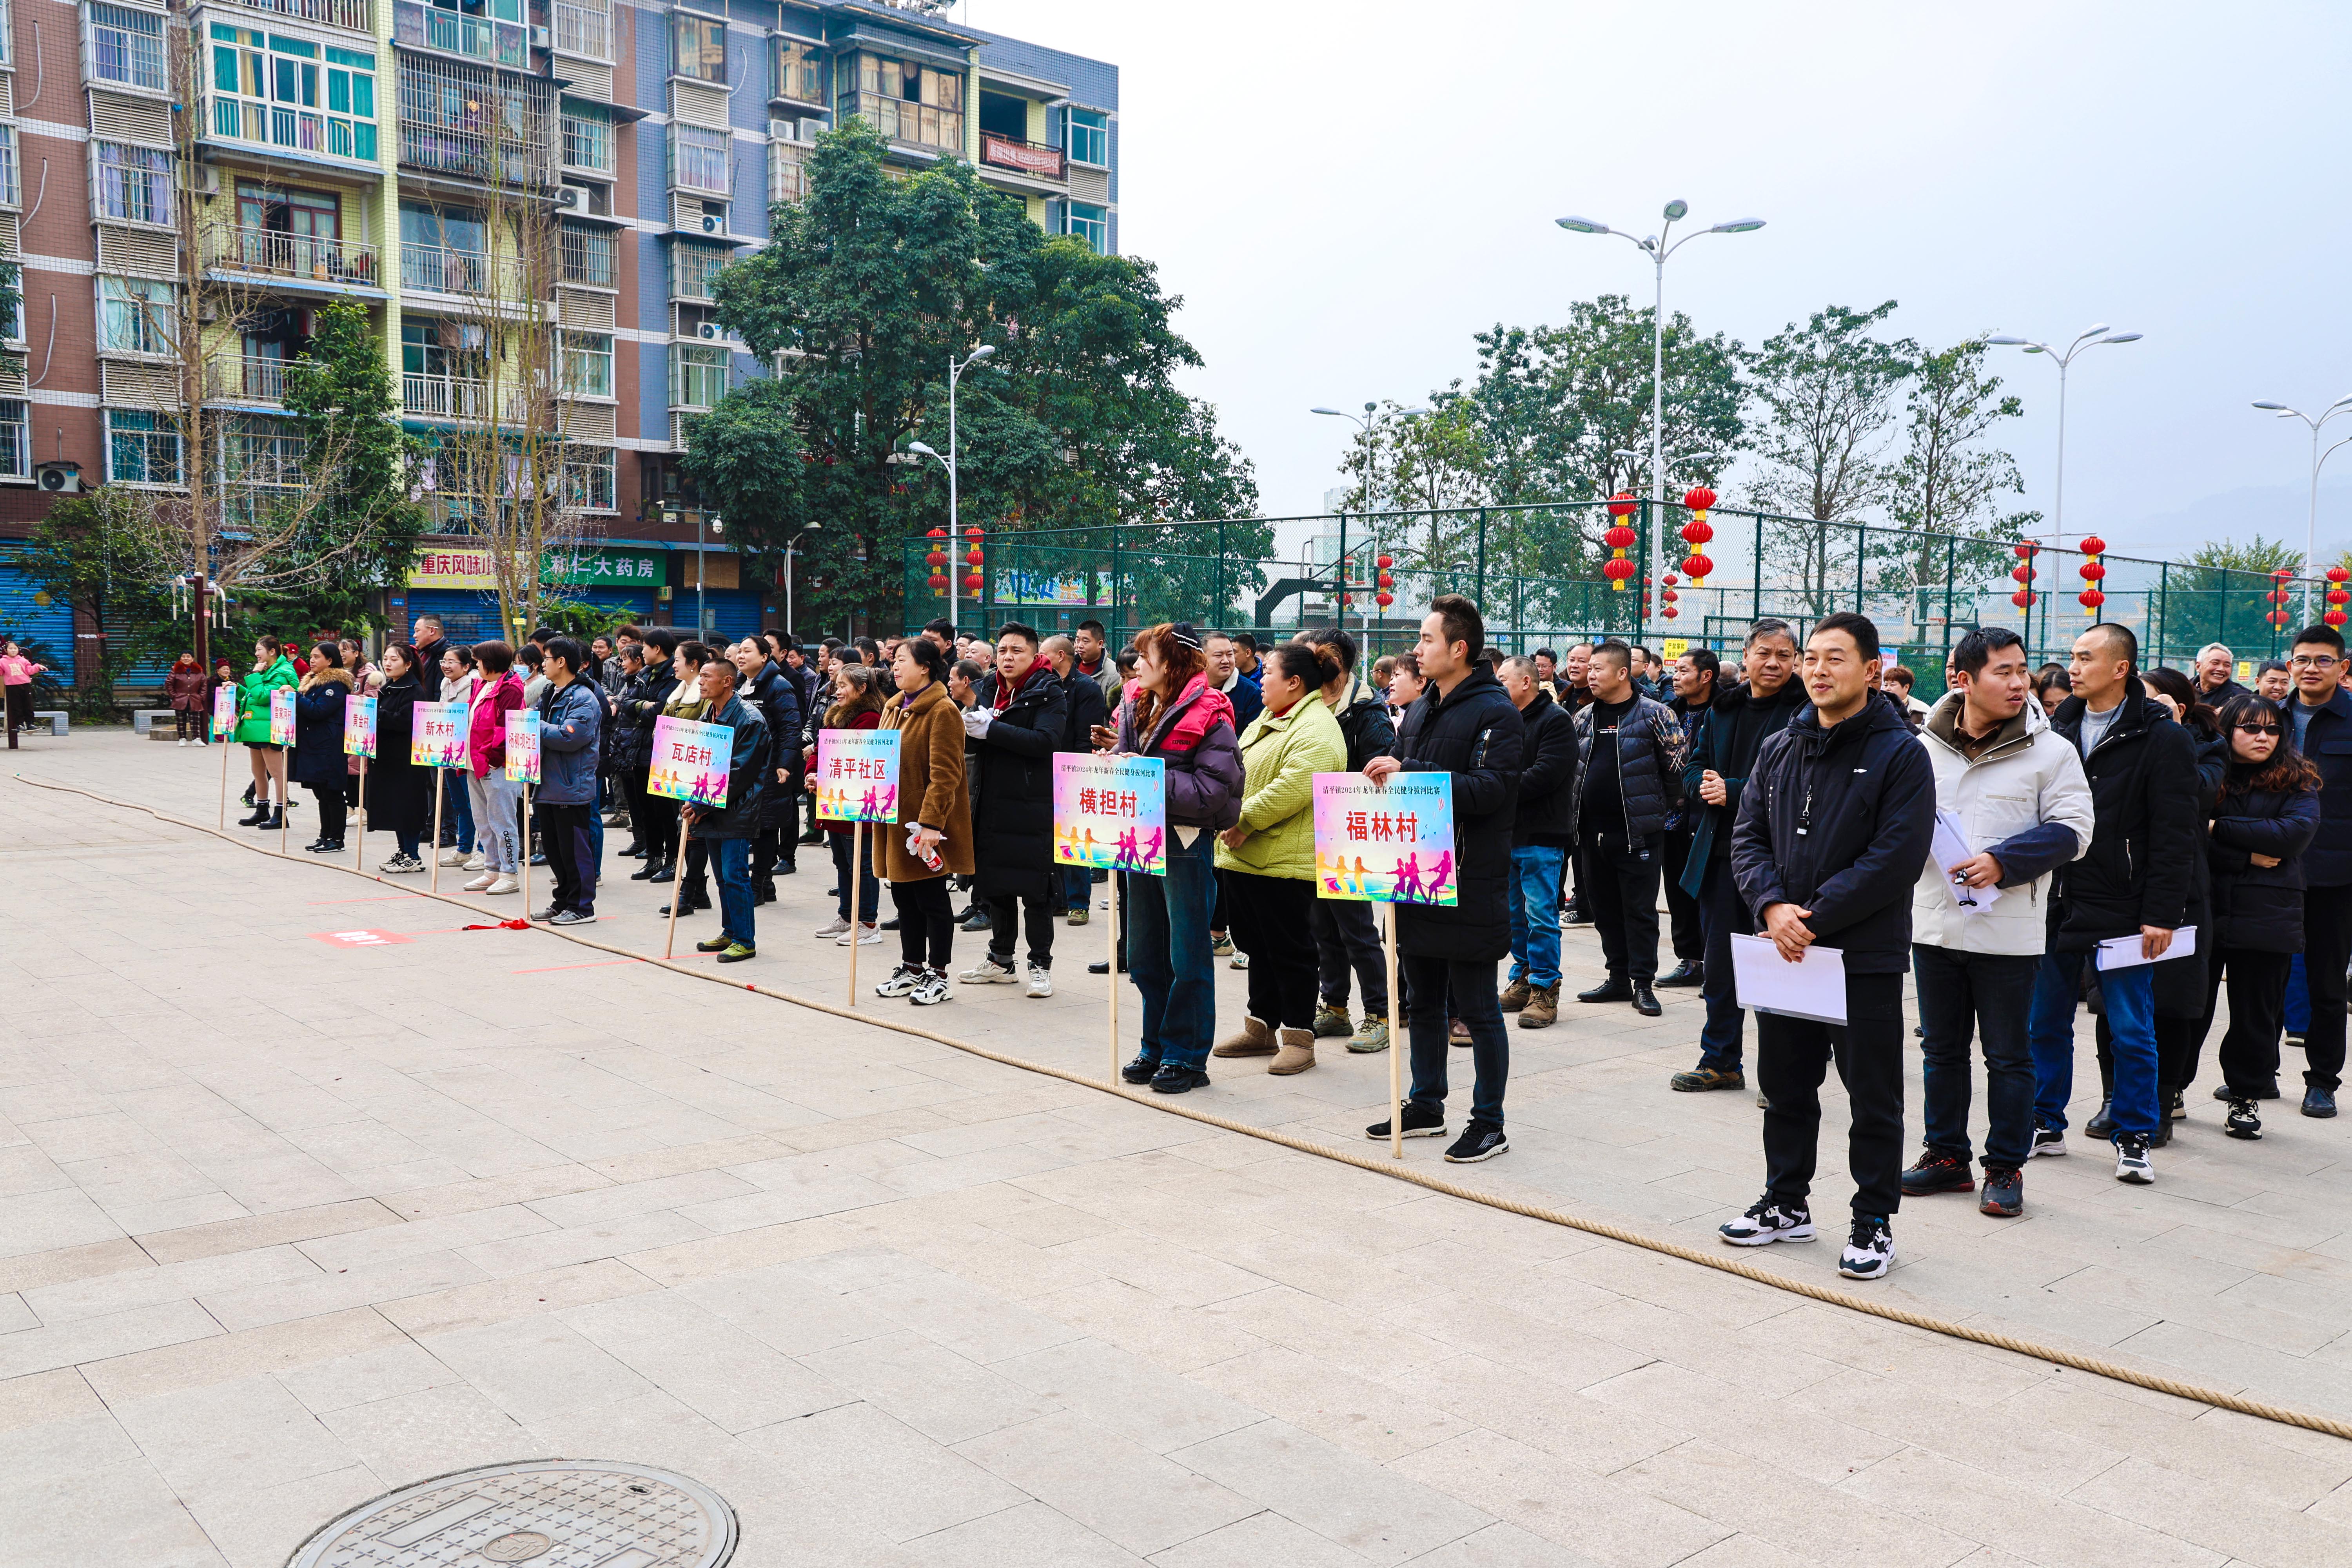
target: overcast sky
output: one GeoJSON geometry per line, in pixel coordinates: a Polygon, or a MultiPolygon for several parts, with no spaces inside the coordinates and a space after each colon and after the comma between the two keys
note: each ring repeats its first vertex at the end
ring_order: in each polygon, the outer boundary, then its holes
{"type": "MultiPolygon", "coordinates": [[[[2316,408],[2352,390],[2352,205],[2342,199],[2342,84],[2352,72],[2352,9],[2339,5],[1981,4],[1964,7],[1689,3],[1323,4],[1323,0],[963,0],[956,19],[1113,61],[1121,68],[1122,249],[1155,260],[1207,367],[1189,381],[1256,465],[1264,502],[1274,512],[1318,510],[1348,428],[1307,407],[1421,396],[1473,369],[1474,331],[1559,319],[1568,301],[1612,290],[1649,297],[1648,261],[1622,239],[1567,235],[1550,220],[1571,212],[1648,234],[1668,197],[1687,199],[1693,225],[1758,215],[1767,229],[1697,240],[1668,264],[1667,306],[1750,343],[1823,304],[1901,300],[1894,329],[1937,346],[1985,330],[2067,339],[2097,321],[2147,336],[2077,360],[2068,405],[2068,532],[2096,524],[2119,553],[2160,542],[2132,529],[2240,490],[2191,541],[2263,522],[2302,542],[2308,436],[2247,407],[2257,397],[2316,408]]],[[[1999,366],[2028,406],[2011,437],[2034,504],[2048,511],[2057,436],[2055,367],[2010,350],[1999,366]]],[[[2321,546],[2352,542],[2352,489],[2322,500],[2321,546]]]]}

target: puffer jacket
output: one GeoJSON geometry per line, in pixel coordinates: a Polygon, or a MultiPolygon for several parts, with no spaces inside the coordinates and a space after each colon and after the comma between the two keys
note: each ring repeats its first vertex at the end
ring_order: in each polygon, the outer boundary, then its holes
{"type": "Polygon", "coordinates": [[[803,771],[798,739],[803,728],[799,685],[771,660],[747,679],[739,679],[739,695],[760,712],[771,740],[761,797],[760,829],[773,829],[792,826],[803,771]],[[788,775],[781,783],[773,776],[780,769],[788,775]]]}
{"type": "Polygon", "coordinates": [[[488,778],[493,771],[503,771],[505,760],[506,715],[523,707],[524,685],[511,668],[481,685],[469,710],[468,757],[471,773],[476,778],[488,778]]]}
{"type": "Polygon", "coordinates": [[[596,797],[596,774],[606,706],[602,692],[583,675],[561,689],[550,684],[540,703],[542,779],[532,798],[542,805],[590,805],[596,797]]]}
{"type": "Polygon", "coordinates": [[[1240,742],[1245,780],[1238,824],[1251,832],[1238,848],[1220,841],[1214,853],[1218,868],[1310,882],[1314,879],[1313,774],[1344,772],[1348,752],[1336,718],[1318,694],[1309,692],[1278,716],[1269,707],[1249,724],[1240,742]]]}
{"type": "Polygon", "coordinates": [[[2321,823],[2320,794],[2307,788],[2286,792],[2248,791],[2242,779],[2235,789],[2226,786],[2212,820],[2207,857],[2212,878],[2210,900],[2215,945],[2289,953],[2304,952],[2305,855],[2321,823]],[[2276,867],[2256,867],[2250,857],[2258,853],[2279,860],[2276,867]]]}
{"type": "Polygon", "coordinates": [[[1539,685],[1530,703],[1520,711],[1527,731],[1512,838],[1513,847],[1572,847],[1576,836],[1579,798],[1579,750],[1574,719],[1555,700],[1549,689],[1539,685]]]}
{"type": "Polygon", "coordinates": [[[297,736],[289,766],[291,782],[340,793],[346,787],[347,774],[342,749],[346,701],[353,686],[347,671],[336,668],[314,668],[298,687],[295,697],[297,736]]]}
{"type": "Polygon", "coordinates": [[[708,841],[752,838],[761,828],[766,801],[778,790],[773,779],[774,749],[763,714],[739,693],[730,693],[727,700],[709,714],[705,721],[726,726],[731,731],[726,802],[723,806],[693,805],[688,808],[696,814],[690,828],[693,838],[708,841]]]}
{"type": "Polygon", "coordinates": [[[618,714],[606,749],[606,764],[616,776],[640,781],[650,767],[653,729],[667,702],[678,694],[679,682],[670,660],[645,668],[625,684],[619,695],[612,699],[618,714]]]}
{"type": "MultiPolygon", "coordinates": [[[[2305,857],[2307,887],[2336,888],[2352,884],[2352,696],[2339,685],[2325,706],[2311,715],[2299,749],[2320,771],[2322,781],[2319,797],[2322,822],[2305,857]]],[[[2291,720],[2300,696],[2294,696],[2281,709],[2291,720]]]]}
{"type": "Polygon", "coordinates": [[[1457,903],[1454,907],[1411,902],[1394,905],[1399,951],[1417,956],[1466,962],[1498,961],[1510,953],[1510,854],[1526,738],[1526,721],[1494,673],[1481,663],[1445,695],[1433,681],[1407,710],[1401,728],[1397,753],[1403,772],[1450,773],[1454,817],[1457,903]]]}
{"type": "Polygon", "coordinates": [[[1053,836],[1054,754],[1064,743],[1070,688],[1041,659],[1017,690],[999,708],[1000,678],[992,672],[976,686],[980,709],[992,714],[986,733],[968,741],[967,767],[971,774],[975,844],[976,889],[984,898],[1045,898],[1055,870],[1053,836]]]}
{"type": "Polygon", "coordinates": [[[282,652],[265,668],[240,679],[237,709],[238,719],[234,738],[236,742],[250,745],[270,742],[270,692],[279,689],[293,689],[299,679],[291,661],[282,652]]]}
{"type": "Polygon", "coordinates": [[[1792,677],[1769,697],[1757,694],[1749,684],[1742,682],[1718,696],[1702,721],[1685,773],[1685,795],[1695,837],[1680,885],[1695,897],[1699,893],[1706,865],[1728,859],[1731,833],[1740,806],[1742,789],[1764,742],[1779,731],[1810,701],[1801,682],[1792,677]],[[1722,805],[1706,805],[1700,793],[1706,772],[1714,771],[1724,782],[1727,798],[1722,805]]]}
{"type": "MultiPolygon", "coordinates": [[[[2137,676],[2128,678],[2121,712],[2084,763],[2093,798],[2096,826],[2089,852],[2059,874],[2050,945],[2061,951],[2088,952],[2103,940],[2137,934],[2143,926],[2172,930],[2183,924],[2197,884],[2197,868],[2202,858],[2198,747],[2189,732],[2149,698],[2137,676]]],[[[2077,695],[2062,703],[2052,718],[2053,729],[2077,749],[2086,702],[2077,695]]]]}
{"type": "MultiPolygon", "coordinates": [[[[1661,701],[1637,691],[1632,706],[1618,721],[1615,752],[1623,822],[1578,822],[1579,830],[1599,834],[1622,830],[1632,842],[1646,841],[1665,833],[1683,800],[1685,770],[1689,750],[1679,718],[1661,701]]],[[[1595,725],[1599,710],[1598,702],[1575,714],[1580,788],[1583,788],[1592,760],[1595,725]]]]}
{"type": "Polygon", "coordinates": [[[1911,900],[1914,942],[1977,954],[2039,955],[2046,948],[2049,884],[2057,868],[2088,852],[2095,827],[2090,790],[2076,748],[2057,734],[2031,699],[1972,761],[1964,751],[1958,728],[1965,708],[1963,693],[1949,692],[1932,708],[1918,734],[1936,777],[1937,807],[1958,817],[1962,835],[1971,850],[1994,854],[2004,872],[2000,897],[1979,913],[1960,906],[1948,869],[1930,858],[1922,869],[1911,900]]]}
{"type": "Polygon", "coordinates": [[[1372,758],[1392,754],[1395,743],[1394,726],[1384,702],[1368,687],[1357,682],[1351,685],[1333,710],[1346,749],[1346,771],[1360,772],[1372,758]]]}
{"type": "Polygon", "coordinates": [[[1163,760],[1168,818],[1171,827],[1223,831],[1237,823],[1245,778],[1232,709],[1224,694],[1210,686],[1204,674],[1193,676],[1181,693],[1155,717],[1150,735],[1138,734],[1136,704],[1140,683],[1130,682],[1120,701],[1116,752],[1163,760]]]}

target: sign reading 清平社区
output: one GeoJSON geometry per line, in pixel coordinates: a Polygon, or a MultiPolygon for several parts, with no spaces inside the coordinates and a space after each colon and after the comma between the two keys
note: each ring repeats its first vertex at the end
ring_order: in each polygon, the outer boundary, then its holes
{"type": "Polygon", "coordinates": [[[648,794],[693,805],[724,806],[728,798],[728,775],[734,737],[732,727],[665,716],[656,718],[647,785],[648,794]]]}
{"type": "Polygon", "coordinates": [[[1321,898],[1360,901],[1414,902],[1454,907],[1458,901],[1451,774],[1433,772],[1392,773],[1384,787],[1358,773],[1314,774],[1314,831],[1318,894],[1321,898]]]}
{"type": "Polygon", "coordinates": [[[346,700],[343,752],[350,756],[372,759],[377,755],[378,698],[371,694],[353,694],[346,700]]]}
{"type": "Polygon", "coordinates": [[[811,779],[819,817],[838,821],[896,823],[902,734],[898,730],[820,730],[817,760],[811,779]]]}
{"type": "Polygon", "coordinates": [[[504,774],[509,781],[536,784],[542,781],[540,739],[541,721],[537,712],[519,709],[509,710],[504,717],[504,774]]]}
{"type": "Polygon", "coordinates": [[[1105,757],[1063,752],[1055,754],[1054,848],[1056,864],[1166,876],[1166,843],[1165,763],[1161,759],[1128,756],[1105,757]]]}
{"type": "Polygon", "coordinates": [[[415,766],[464,767],[467,762],[468,704],[462,702],[420,702],[414,703],[411,761],[415,766]]]}

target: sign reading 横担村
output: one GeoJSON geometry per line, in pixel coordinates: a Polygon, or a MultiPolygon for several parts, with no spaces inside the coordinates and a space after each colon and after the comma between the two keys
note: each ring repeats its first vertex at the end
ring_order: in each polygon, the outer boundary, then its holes
{"type": "Polygon", "coordinates": [[[1054,756],[1054,856],[1059,865],[1167,875],[1165,763],[1161,759],[1128,756],[1102,757],[1060,752],[1054,756]]]}
{"type": "MultiPolygon", "coordinates": [[[[572,586],[659,587],[666,584],[665,552],[585,546],[578,550],[549,553],[541,563],[541,582],[572,586]]],[[[493,555],[485,549],[458,546],[421,549],[415,557],[407,582],[412,588],[494,590],[498,585],[493,555]]]]}
{"type": "Polygon", "coordinates": [[[902,731],[826,729],[819,731],[815,772],[810,776],[819,817],[836,821],[896,823],[902,731]]]}
{"type": "Polygon", "coordinates": [[[665,715],[656,719],[646,793],[696,805],[725,806],[728,797],[729,771],[735,732],[730,726],[709,723],[665,715]]]}
{"type": "Polygon", "coordinates": [[[1358,901],[1413,902],[1454,907],[1458,903],[1452,780],[1449,773],[1395,773],[1383,786],[1359,773],[1316,773],[1313,778],[1316,870],[1318,898],[1358,901]]]}
{"type": "Polygon", "coordinates": [[[470,705],[464,702],[419,702],[413,705],[411,764],[447,768],[467,766],[470,705]]]}
{"type": "Polygon", "coordinates": [[[536,784],[542,782],[540,716],[534,711],[520,709],[509,710],[504,717],[504,774],[509,781],[536,784]]]}

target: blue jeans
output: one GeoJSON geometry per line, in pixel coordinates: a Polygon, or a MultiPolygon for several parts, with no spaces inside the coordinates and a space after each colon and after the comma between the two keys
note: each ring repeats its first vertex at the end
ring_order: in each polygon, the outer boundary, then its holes
{"type": "Polygon", "coordinates": [[[1448,1004],[1470,1031],[1475,1075],[1471,1120],[1500,1129],[1504,1124],[1503,1102],[1508,1070],[1508,1037],[1503,1021],[1492,963],[1448,960],[1404,954],[1399,959],[1407,995],[1412,1073],[1408,1099],[1441,1110],[1448,1093],[1448,1004]]]}
{"type": "Polygon", "coordinates": [[[755,903],[750,878],[751,842],[748,838],[730,837],[704,841],[717,889],[723,934],[747,946],[755,946],[754,918],[755,903]]]}
{"type": "Polygon", "coordinates": [[[1188,847],[1171,832],[1166,849],[1168,871],[1165,877],[1129,874],[1125,880],[1124,923],[1129,973],[1142,998],[1139,1057],[1146,1061],[1204,1069],[1213,1033],[1214,973],[1210,948],[1209,921],[1215,884],[1213,832],[1202,827],[1188,847]]]}
{"type": "Polygon", "coordinates": [[[2292,957],[2284,999],[2284,1026],[2286,1033],[2301,1036],[2306,1035],[2311,1015],[2310,1000],[2304,957],[2299,953],[2292,957]]]}
{"type": "MultiPolygon", "coordinates": [[[[2112,1034],[2115,1077],[2110,1112],[2118,1131],[2153,1136],[2165,1109],[2159,1104],[2153,990],[2154,966],[2144,964],[2099,973],[2103,1005],[2112,1034]]],[[[2074,1018],[2082,970],[2089,952],[2053,951],[2042,955],[2036,973],[2029,1032],[2036,1082],[2034,1121],[2038,1127],[2062,1131],[2066,1127],[2074,1064],[2074,1018]]]]}
{"type": "Polygon", "coordinates": [[[1969,1125],[1972,1087],[1970,1036],[1981,1042],[1987,1082],[1988,1129],[1984,1154],[1986,1165],[2021,1166],[2031,1153],[2035,1075],[2026,1026],[2040,959],[2032,955],[1984,954],[1916,942],[1913,952],[1922,1037],[1925,1146],[1967,1163],[1972,1152],[1969,1125]]]}
{"type": "Polygon", "coordinates": [[[1056,874],[1060,879],[1063,913],[1092,909],[1091,871],[1086,868],[1063,868],[1056,874]]]}
{"type": "Polygon", "coordinates": [[[1512,879],[1509,901],[1512,963],[1509,979],[1515,984],[1523,980],[1536,989],[1554,988],[1560,984],[1560,930],[1557,910],[1567,850],[1558,847],[1532,846],[1512,848],[1512,879]]]}

